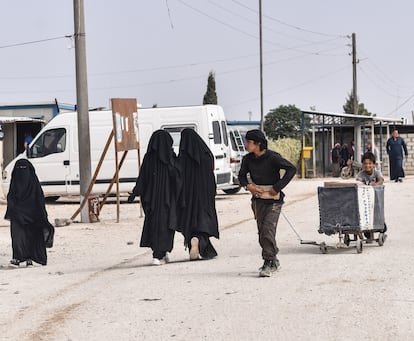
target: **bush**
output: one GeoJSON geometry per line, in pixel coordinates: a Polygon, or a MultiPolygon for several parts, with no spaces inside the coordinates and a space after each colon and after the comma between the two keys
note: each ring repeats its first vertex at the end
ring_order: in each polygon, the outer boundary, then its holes
{"type": "Polygon", "coordinates": [[[268,150],[272,150],[277,152],[292,163],[299,168],[302,145],[301,140],[290,138],[281,138],[283,139],[272,140],[268,140],[268,150]]]}

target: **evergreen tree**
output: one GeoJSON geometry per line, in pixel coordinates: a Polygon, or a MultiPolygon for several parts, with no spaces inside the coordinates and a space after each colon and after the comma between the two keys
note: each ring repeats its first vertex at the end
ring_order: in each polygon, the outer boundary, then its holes
{"type": "Polygon", "coordinates": [[[213,71],[210,71],[209,74],[208,78],[207,89],[203,99],[203,104],[216,104],[218,103],[216,91],[215,77],[213,71]]]}
{"type": "MultiPolygon", "coordinates": [[[[354,98],[353,93],[349,93],[346,102],[343,106],[343,109],[345,113],[350,114],[354,114],[354,109],[353,111],[354,103],[353,105],[354,98]]],[[[359,103],[359,98],[358,100],[358,113],[356,114],[360,115],[371,116],[371,114],[365,107],[363,103],[359,103]]]]}

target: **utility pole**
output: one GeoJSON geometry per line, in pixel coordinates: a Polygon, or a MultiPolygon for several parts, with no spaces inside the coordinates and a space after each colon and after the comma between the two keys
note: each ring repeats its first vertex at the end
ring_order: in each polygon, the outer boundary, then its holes
{"type": "Polygon", "coordinates": [[[263,132],[264,130],[264,123],[263,102],[263,64],[262,43],[262,2],[263,1],[259,0],[259,36],[260,54],[259,52],[260,58],[260,111],[261,113],[260,128],[263,132]]]}
{"type": "MultiPolygon", "coordinates": [[[[90,145],[88,95],[87,78],[86,55],[85,33],[84,14],[84,9],[83,0],[74,0],[74,32],[75,48],[76,70],[77,111],[79,156],[80,197],[80,202],[82,203],[91,180],[91,168],[90,145]]],[[[81,211],[81,222],[90,223],[89,214],[89,205],[85,204],[81,211]]]]}
{"type": "MultiPolygon", "coordinates": [[[[353,111],[354,115],[358,115],[358,107],[357,86],[357,70],[356,47],[356,37],[355,33],[352,33],[352,53],[353,75],[353,111]]],[[[360,155],[361,139],[361,127],[359,124],[355,124],[354,129],[354,145],[355,151],[354,156],[354,160],[359,162],[361,159],[360,155]]]]}
{"type": "Polygon", "coordinates": [[[353,74],[353,113],[358,116],[358,107],[357,88],[357,70],[356,49],[356,37],[355,33],[352,33],[352,54],[353,74]]]}

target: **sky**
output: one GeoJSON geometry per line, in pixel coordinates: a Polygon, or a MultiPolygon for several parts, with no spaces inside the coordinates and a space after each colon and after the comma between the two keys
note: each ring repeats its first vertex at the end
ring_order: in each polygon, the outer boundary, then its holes
{"type": "MultiPolygon", "coordinates": [[[[109,107],[110,98],[134,98],[145,107],[154,106],[200,105],[206,90],[208,73],[214,71],[218,104],[223,107],[228,120],[260,120],[259,0],[84,0],[89,107],[109,107]]],[[[342,113],[345,102],[352,90],[353,79],[351,35],[356,35],[358,97],[368,111],[381,117],[400,118],[405,116],[411,124],[414,107],[414,80],[413,76],[414,52],[412,18],[414,3],[410,0],[364,0],[333,1],[329,0],[262,0],[263,101],[264,115],[281,105],[294,105],[300,109],[342,113]]],[[[0,104],[60,101],[59,102],[76,104],[75,50],[71,36],[74,32],[73,0],[0,0],[0,104]]]]}

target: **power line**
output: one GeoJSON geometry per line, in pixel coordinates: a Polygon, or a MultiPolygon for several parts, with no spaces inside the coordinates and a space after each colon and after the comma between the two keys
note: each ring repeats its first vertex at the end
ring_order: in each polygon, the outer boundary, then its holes
{"type": "Polygon", "coordinates": [[[237,31],[239,32],[255,39],[258,39],[258,37],[242,30],[236,27],[218,19],[192,6],[181,0],[175,0],[185,6],[202,15],[207,17],[212,20],[217,22],[227,27],[237,31]]]}
{"type": "Polygon", "coordinates": [[[403,103],[398,106],[393,110],[386,115],[389,115],[393,114],[395,113],[406,104],[414,98],[414,94],[413,94],[407,98],[403,103]]]}
{"type": "MultiPolygon", "coordinates": [[[[237,60],[254,57],[257,57],[258,53],[257,53],[227,58],[222,58],[197,62],[192,62],[185,64],[169,65],[153,67],[106,72],[88,73],[88,77],[94,77],[127,74],[139,72],[145,72],[160,71],[184,68],[194,67],[208,64],[230,62],[237,60]]],[[[43,76],[39,75],[33,76],[15,76],[11,77],[3,76],[0,79],[5,80],[24,80],[47,79],[73,78],[74,74],[63,74],[65,75],[43,76]]],[[[302,53],[300,56],[288,57],[281,59],[276,62],[267,63],[264,65],[271,65],[277,63],[296,59],[312,55],[337,56],[342,56],[342,54],[324,54],[326,52],[341,48],[342,47],[334,47],[330,49],[326,49],[314,52],[310,52],[302,53]]],[[[280,49],[276,49],[265,52],[265,55],[269,55],[273,53],[280,52],[280,49]]]]}
{"type": "MultiPolygon", "coordinates": [[[[305,85],[313,83],[337,73],[341,72],[344,70],[349,68],[349,64],[339,69],[332,71],[321,76],[316,78],[310,79],[292,86],[273,92],[267,93],[263,96],[267,98],[276,94],[282,93],[305,85]]],[[[234,104],[226,105],[227,106],[234,106],[242,104],[257,101],[260,99],[257,97],[254,98],[251,98],[234,104]]]]}
{"type": "Polygon", "coordinates": [[[363,65],[367,68],[373,72],[370,73],[374,73],[379,80],[380,80],[386,85],[399,92],[400,89],[406,89],[412,90],[414,86],[404,86],[400,84],[399,84],[392,79],[380,69],[368,58],[366,60],[371,63],[363,65]]]}
{"type": "MultiPolygon", "coordinates": [[[[257,21],[251,19],[241,15],[240,14],[230,10],[219,4],[211,0],[208,1],[208,2],[221,9],[233,15],[243,19],[248,22],[252,24],[257,26],[258,25],[257,21]]],[[[263,26],[265,29],[278,34],[281,35],[298,40],[313,43],[313,41],[306,39],[297,37],[287,34],[284,32],[274,30],[271,28],[264,25],[263,26]]]]}
{"type": "MultiPolygon", "coordinates": [[[[266,18],[273,21],[277,22],[282,25],[292,28],[296,29],[296,30],[310,33],[323,36],[327,36],[345,38],[350,38],[348,35],[330,34],[314,31],[310,30],[294,25],[285,22],[281,20],[267,15],[262,15],[266,18]]],[[[240,6],[245,8],[257,14],[259,13],[255,10],[236,0],[232,0],[232,1],[240,6]]]]}
{"type": "MultiPolygon", "coordinates": [[[[197,79],[203,79],[207,76],[204,74],[193,76],[174,79],[147,82],[116,86],[100,87],[90,87],[90,90],[98,90],[117,89],[138,87],[167,84],[179,82],[192,80],[197,79]]],[[[238,68],[234,68],[229,70],[223,71],[216,71],[216,75],[219,76],[226,75],[234,73],[238,73],[258,68],[260,66],[254,65],[238,68]]],[[[276,60],[265,64],[267,66],[302,58],[306,57],[310,54],[304,54],[293,57],[288,57],[276,60]]],[[[73,90],[65,89],[59,90],[55,89],[51,90],[39,90],[23,91],[19,88],[19,92],[32,93],[60,92],[68,92],[73,90]]],[[[6,90],[1,93],[15,93],[15,91],[9,90],[6,90]]]]}
{"type": "Polygon", "coordinates": [[[385,89],[368,76],[368,73],[362,68],[360,64],[358,64],[358,68],[370,82],[385,93],[391,97],[397,98],[398,99],[402,98],[402,96],[396,95],[391,93],[385,89]]]}
{"type": "MultiPolygon", "coordinates": [[[[255,35],[251,34],[225,22],[214,17],[188,4],[185,1],[181,0],[175,0],[178,2],[196,12],[208,18],[221,24],[238,32],[246,35],[250,37],[255,39],[259,39],[259,37],[255,35]]],[[[300,52],[305,52],[312,53],[308,51],[306,51],[298,49],[304,46],[292,47],[288,47],[281,45],[283,44],[278,43],[268,40],[262,40],[265,42],[274,46],[278,46],[284,49],[289,50],[300,52]]],[[[343,38],[343,36],[328,35],[324,35],[327,36],[334,37],[338,40],[338,37],[343,38]]],[[[314,44],[316,43],[311,43],[314,44]]]]}
{"type": "Polygon", "coordinates": [[[64,35],[66,36],[62,36],[49,38],[37,40],[25,42],[12,44],[0,46],[0,49],[27,45],[41,43],[49,41],[57,40],[67,38],[71,38],[74,36],[72,35],[64,35]]]}

